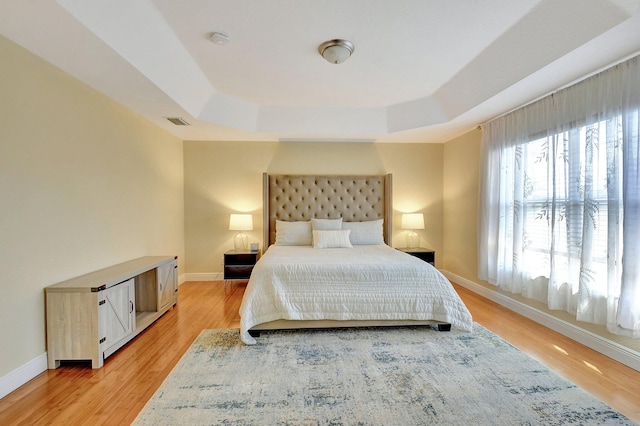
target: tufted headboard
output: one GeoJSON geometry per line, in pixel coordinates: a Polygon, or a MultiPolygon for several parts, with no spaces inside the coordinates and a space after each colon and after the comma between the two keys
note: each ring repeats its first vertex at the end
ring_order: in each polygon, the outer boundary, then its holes
{"type": "Polygon", "coordinates": [[[392,174],[371,176],[301,175],[271,175],[263,173],[263,210],[264,250],[275,241],[276,220],[287,221],[305,221],[314,218],[334,219],[342,217],[345,222],[363,221],[384,219],[383,230],[384,239],[387,244],[391,243],[392,217],[392,174]]]}

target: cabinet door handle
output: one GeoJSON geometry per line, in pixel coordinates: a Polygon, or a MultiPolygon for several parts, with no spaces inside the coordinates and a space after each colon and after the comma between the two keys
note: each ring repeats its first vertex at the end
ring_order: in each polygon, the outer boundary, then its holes
{"type": "Polygon", "coordinates": [[[131,300],[130,303],[130,312],[128,313],[132,313],[134,308],[133,302],[131,300]]]}

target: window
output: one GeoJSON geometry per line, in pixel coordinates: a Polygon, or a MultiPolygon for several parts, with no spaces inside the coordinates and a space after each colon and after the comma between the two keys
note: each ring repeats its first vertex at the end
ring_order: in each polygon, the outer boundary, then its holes
{"type": "Polygon", "coordinates": [[[546,303],[550,309],[562,309],[575,315],[577,320],[606,325],[610,332],[640,339],[640,140],[640,57],[636,57],[577,84],[496,119],[483,126],[479,218],[479,277],[501,288],[546,303]]]}
{"type": "Polygon", "coordinates": [[[579,274],[587,281],[594,296],[607,297],[607,262],[608,244],[616,244],[608,239],[611,226],[618,229],[610,231],[620,234],[622,222],[614,210],[609,218],[609,202],[618,202],[622,198],[621,187],[617,185],[608,188],[608,181],[613,180],[621,181],[621,167],[617,167],[616,159],[621,157],[621,121],[619,116],[611,120],[599,122],[529,142],[518,148],[516,154],[524,169],[524,193],[521,211],[523,218],[523,237],[522,262],[527,275],[533,278],[540,277],[550,278],[553,269],[556,277],[571,286],[572,293],[578,293],[579,274]],[[589,268],[579,268],[584,254],[592,259],[589,268]],[[583,253],[585,233],[591,241],[588,254],[583,253]],[[552,245],[556,263],[555,268],[551,268],[552,245]],[[609,189],[616,193],[608,194],[609,189]]]}

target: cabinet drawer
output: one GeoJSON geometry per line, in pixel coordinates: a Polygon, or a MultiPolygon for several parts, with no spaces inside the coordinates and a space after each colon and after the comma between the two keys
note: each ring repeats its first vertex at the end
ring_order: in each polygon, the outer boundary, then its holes
{"type": "Polygon", "coordinates": [[[254,265],[250,264],[251,265],[225,265],[224,270],[224,280],[237,279],[249,279],[254,265]]]}

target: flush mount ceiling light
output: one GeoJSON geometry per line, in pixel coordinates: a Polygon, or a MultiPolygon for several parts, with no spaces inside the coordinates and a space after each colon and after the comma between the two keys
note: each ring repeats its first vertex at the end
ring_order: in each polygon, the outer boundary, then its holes
{"type": "Polygon", "coordinates": [[[354,45],[350,41],[339,39],[333,39],[335,40],[330,40],[323,43],[317,48],[322,57],[332,64],[339,64],[345,61],[350,57],[354,50],[354,45]]]}

